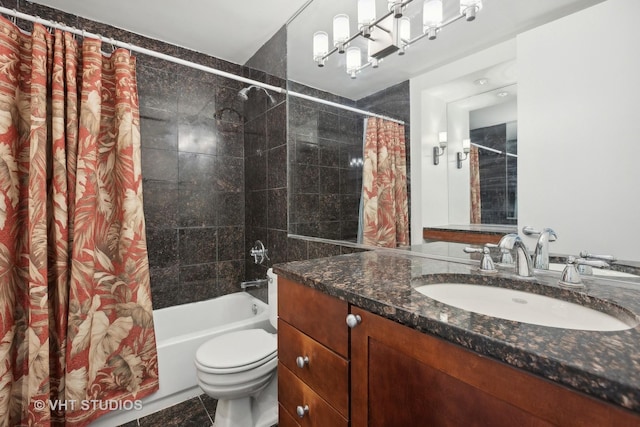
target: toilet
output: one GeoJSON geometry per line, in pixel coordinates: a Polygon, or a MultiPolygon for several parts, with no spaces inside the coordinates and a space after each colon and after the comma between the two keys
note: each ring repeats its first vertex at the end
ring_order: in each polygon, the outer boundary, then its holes
{"type": "MultiPolygon", "coordinates": [[[[277,334],[261,329],[248,329],[222,334],[202,344],[196,352],[195,361],[198,385],[207,395],[218,400],[213,427],[270,427],[278,423],[277,406],[277,334]]],[[[269,290],[268,299],[270,322],[275,330],[277,326],[277,276],[270,268],[267,273],[269,290]]]]}

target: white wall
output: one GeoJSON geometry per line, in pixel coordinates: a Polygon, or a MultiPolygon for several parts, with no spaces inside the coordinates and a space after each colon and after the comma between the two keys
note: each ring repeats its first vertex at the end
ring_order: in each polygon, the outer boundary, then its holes
{"type": "Polygon", "coordinates": [[[502,103],[492,106],[472,111],[469,114],[469,125],[470,129],[476,129],[510,122],[517,121],[517,104],[516,97],[512,97],[510,101],[502,103]]]}
{"type": "Polygon", "coordinates": [[[448,199],[449,213],[448,224],[466,224],[470,223],[470,172],[468,159],[462,163],[462,168],[457,170],[457,152],[462,152],[462,140],[468,138],[470,134],[470,116],[468,108],[461,108],[454,103],[450,103],[447,109],[448,133],[450,144],[450,149],[448,155],[448,173],[449,177],[448,184],[448,199]]]}
{"type": "Polygon", "coordinates": [[[640,0],[608,0],[602,3],[517,36],[518,62],[518,152],[519,226],[552,227],[560,237],[551,247],[552,252],[573,253],[586,249],[593,253],[608,253],[623,259],[640,260],[640,109],[637,105],[640,101],[640,27],[637,22],[640,12],[640,0]]]}

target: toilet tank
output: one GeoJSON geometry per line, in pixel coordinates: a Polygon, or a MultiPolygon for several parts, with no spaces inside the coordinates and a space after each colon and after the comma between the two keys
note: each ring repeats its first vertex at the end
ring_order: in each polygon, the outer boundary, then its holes
{"type": "Polygon", "coordinates": [[[268,295],[269,315],[269,319],[272,326],[277,330],[277,283],[278,277],[270,267],[267,272],[268,284],[268,295]]]}

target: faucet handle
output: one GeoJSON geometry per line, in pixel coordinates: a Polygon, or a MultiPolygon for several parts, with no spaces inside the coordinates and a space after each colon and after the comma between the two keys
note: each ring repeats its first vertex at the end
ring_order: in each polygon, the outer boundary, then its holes
{"type": "Polygon", "coordinates": [[[541,231],[533,228],[532,226],[523,226],[522,230],[523,234],[528,235],[526,236],[534,235],[538,236],[537,235],[541,234],[541,231]]]}
{"type": "Polygon", "coordinates": [[[508,265],[514,264],[515,262],[513,258],[511,250],[505,248],[501,248],[498,244],[488,243],[484,246],[486,247],[493,248],[499,248],[501,254],[499,263],[501,264],[508,265]]]}
{"type": "Polygon", "coordinates": [[[466,253],[481,253],[483,254],[480,265],[480,271],[486,273],[496,273],[497,271],[494,264],[492,257],[491,259],[490,250],[491,244],[485,244],[483,248],[466,247],[462,250],[466,253]]]}
{"type": "Polygon", "coordinates": [[[555,241],[557,238],[555,231],[549,228],[545,228],[542,230],[535,229],[534,227],[530,226],[524,226],[522,229],[523,234],[529,236],[539,236],[543,233],[545,232],[549,232],[549,241],[555,241]]]}
{"type": "Polygon", "coordinates": [[[581,250],[580,255],[581,258],[590,259],[600,260],[608,262],[614,262],[618,259],[615,256],[611,255],[598,255],[590,254],[590,253],[586,251],[582,251],[581,250]]]}
{"type": "Polygon", "coordinates": [[[567,256],[567,264],[562,272],[560,282],[559,280],[559,285],[563,287],[576,288],[584,287],[579,271],[577,267],[582,266],[586,266],[600,268],[609,268],[609,264],[605,261],[598,259],[591,260],[583,258],[577,258],[573,256],[567,256]]]}

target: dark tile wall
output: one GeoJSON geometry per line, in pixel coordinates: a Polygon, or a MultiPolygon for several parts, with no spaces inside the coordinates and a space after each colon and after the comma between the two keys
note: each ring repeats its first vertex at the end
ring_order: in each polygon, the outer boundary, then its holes
{"type": "MultiPolygon", "coordinates": [[[[292,193],[289,230],[298,235],[353,242],[357,240],[359,210],[362,182],[362,172],[364,117],[359,114],[297,98],[292,97],[289,101],[289,133],[291,177],[290,186],[292,193]]],[[[407,167],[410,161],[409,142],[409,82],[405,81],[357,101],[342,98],[294,83],[289,85],[292,90],[402,120],[406,122],[405,133],[407,152],[407,167]]]]}
{"type": "MultiPolygon", "coordinates": [[[[295,138],[287,135],[287,106],[282,95],[271,93],[277,102],[271,106],[259,90],[254,95],[257,99],[251,97],[245,108],[247,119],[245,127],[245,152],[246,178],[245,183],[246,205],[246,249],[247,253],[256,240],[261,240],[268,250],[270,259],[262,265],[256,265],[250,257],[246,261],[246,279],[262,278],[266,277],[266,269],[275,263],[336,255],[356,250],[345,246],[323,243],[288,237],[288,220],[291,216],[289,197],[291,188],[288,184],[288,166],[287,155],[295,156],[295,138]]],[[[286,27],[279,31],[245,64],[254,69],[250,77],[279,87],[286,87],[286,27]]],[[[327,115],[321,119],[323,132],[336,132],[329,127],[334,125],[337,116],[327,115]]],[[[329,158],[338,152],[321,154],[327,163],[334,164],[338,160],[329,158]]],[[[288,103],[289,115],[295,107],[294,100],[289,98],[288,103]]],[[[308,87],[295,90],[309,91],[308,87]]],[[[294,116],[293,121],[298,120],[299,116],[294,116]]]]}
{"type": "MultiPolygon", "coordinates": [[[[299,98],[289,97],[289,133],[291,178],[290,185],[292,196],[289,217],[290,221],[289,230],[294,234],[336,240],[355,242],[357,237],[359,204],[362,184],[362,155],[363,121],[361,115],[340,109],[299,98]]],[[[317,97],[352,106],[356,104],[352,101],[291,82],[290,89],[317,97]]]]}
{"type": "MultiPolygon", "coordinates": [[[[481,202],[481,223],[486,224],[506,224],[517,225],[517,219],[513,217],[514,212],[515,190],[517,179],[517,166],[514,158],[492,152],[488,150],[479,149],[480,186],[481,202]],[[513,194],[509,194],[510,190],[513,194]]],[[[471,141],[487,147],[496,149],[503,153],[507,151],[507,136],[506,123],[498,125],[475,129],[470,132],[471,141]]],[[[516,143],[513,141],[509,141],[509,152],[514,153],[516,143]]]]}

